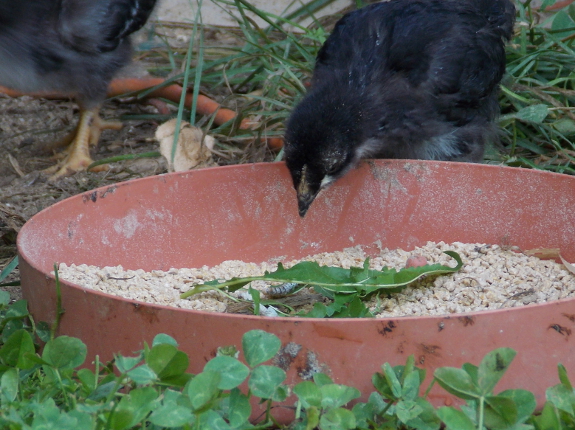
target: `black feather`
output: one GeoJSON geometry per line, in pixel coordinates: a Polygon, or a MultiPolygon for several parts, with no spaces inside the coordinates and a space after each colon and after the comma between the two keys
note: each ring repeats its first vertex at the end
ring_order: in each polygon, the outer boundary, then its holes
{"type": "Polygon", "coordinates": [[[109,82],[115,73],[129,61],[131,50],[129,35],[140,28],[147,20],[155,4],[154,0],[0,0],[0,85],[26,92],[58,92],[73,95],[83,108],[89,109],[103,102],[109,82]]]}
{"type": "Polygon", "coordinates": [[[300,214],[304,215],[319,190],[343,175],[363,157],[433,159],[477,162],[482,159],[485,143],[496,135],[495,119],[498,113],[498,87],[505,70],[504,40],[511,38],[515,13],[514,5],[508,0],[392,0],[387,2],[374,4],[348,14],[339,21],[318,54],[310,91],[292,113],[287,123],[285,157],[298,194],[300,214]]]}

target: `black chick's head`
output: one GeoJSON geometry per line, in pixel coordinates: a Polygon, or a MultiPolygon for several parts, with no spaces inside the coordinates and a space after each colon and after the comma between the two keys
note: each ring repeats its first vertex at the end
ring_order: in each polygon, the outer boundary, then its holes
{"type": "Polygon", "coordinates": [[[337,92],[335,88],[324,87],[312,89],[292,113],[287,123],[285,138],[285,162],[291,174],[297,195],[299,214],[303,218],[320,191],[348,172],[357,162],[361,155],[358,150],[362,140],[362,125],[363,121],[361,108],[352,105],[357,104],[357,98],[349,97],[337,92]]]}

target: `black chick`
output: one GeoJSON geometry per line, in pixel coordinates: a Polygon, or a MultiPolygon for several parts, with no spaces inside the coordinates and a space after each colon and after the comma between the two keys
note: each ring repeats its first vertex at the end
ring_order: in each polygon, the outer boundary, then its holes
{"type": "Polygon", "coordinates": [[[288,119],[285,140],[285,161],[292,176],[298,199],[299,214],[303,217],[320,190],[345,174],[362,158],[403,158],[478,162],[482,160],[485,142],[496,137],[495,120],[498,114],[498,87],[505,70],[504,42],[512,37],[515,9],[510,0],[392,0],[371,5],[345,15],[337,24],[318,54],[310,90],[288,119]]]}
{"type": "Polygon", "coordinates": [[[92,162],[88,146],[97,144],[101,130],[107,128],[121,128],[121,122],[104,122],[99,116],[100,105],[104,101],[109,83],[117,71],[129,62],[131,54],[131,46],[128,36],[143,26],[153,9],[157,0],[0,0],[0,85],[24,92],[54,92],[72,95],[79,105],[81,114],[78,126],[74,133],[66,139],[70,146],[68,155],[61,165],[52,169],[53,177],[63,176],[86,168],[92,162]]]}

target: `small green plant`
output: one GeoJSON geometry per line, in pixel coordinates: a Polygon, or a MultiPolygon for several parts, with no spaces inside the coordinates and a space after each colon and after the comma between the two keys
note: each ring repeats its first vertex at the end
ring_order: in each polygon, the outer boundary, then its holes
{"type": "Polygon", "coordinates": [[[14,270],[18,265],[18,256],[15,256],[17,257],[12,258],[0,272],[0,287],[9,286],[16,286],[20,285],[20,281],[8,282],[3,282],[14,270]]]}
{"type": "Polygon", "coordinates": [[[478,366],[467,363],[461,368],[437,368],[431,386],[421,395],[425,371],[416,367],[413,356],[409,357],[405,365],[393,366],[387,363],[371,378],[375,389],[366,402],[358,401],[362,394],[355,388],[335,383],[327,374],[316,373],[311,380],[298,383],[291,389],[285,385],[286,373],[281,368],[269,363],[282,347],[279,337],[261,330],[248,331],[242,338],[241,351],[234,346],[222,347],[197,375],[188,374],[189,358],[169,335],[161,334],[133,356],[116,355],[112,363],[103,363],[96,357],[91,368],[86,367],[87,347],[80,339],[64,336],[50,338],[50,331],[46,324],[35,324],[28,313],[25,300],[10,304],[7,293],[0,292],[0,428],[12,430],[50,430],[207,429],[238,430],[242,429],[347,430],[387,430],[398,429],[437,430],[443,426],[451,430],[558,430],[575,428],[575,392],[564,367],[559,365],[559,384],[547,390],[547,402],[540,413],[534,414],[536,404],[533,394],[524,390],[506,390],[494,395],[494,388],[511,364],[516,352],[507,348],[500,348],[488,353],[478,366]],[[466,400],[465,406],[435,408],[425,397],[435,382],[455,397],[466,400]],[[294,410],[294,420],[287,426],[274,421],[274,410],[280,403],[294,410]],[[258,403],[264,405],[264,413],[255,419],[253,406],[258,403]],[[41,353],[38,341],[46,342],[41,353]]]}
{"type": "Polygon", "coordinates": [[[575,7],[571,5],[555,12],[542,13],[542,8],[554,5],[554,0],[535,3],[530,0],[516,2],[517,12],[516,36],[507,48],[507,76],[502,87],[501,98],[502,114],[500,123],[504,131],[505,150],[497,160],[512,166],[534,167],[554,171],[573,174],[573,157],[575,125],[575,118],[573,111],[574,52],[573,48],[575,24],[575,7]]]}
{"type": "Polygon", "coordinates": [[[189,360],[186,354],[178,350],[176,340],[166,335],[157,335],[152,343],[133,357],[117,355],[112,363],[102,364],[96,356],[95,371],[87,368],[77,369],[85,363],[87,348],[80,339],[64,336],[48,340],[40,355],[29,327],[24,324],[28,315],[24,301],[7,306],[7,296],[2,294],[3,320],[3,344],[0,350],[0,429],[52,429],[56,430],[101,429],[121,430],[135,428],[161,429],[168,428],[219,429],[272,428],[273,422],[270,412],[271,403],[284,401],[289,391],[282,384],[286,376],[281,368],[262,364],[277,354],[281,345],[277,337],[262,331],[251,331],[243,337],[244,364],[234,356],[221,354],[207,363],[203,371],[196,375],[188,373],[189,360]],[[256,428],[249,421],[252,410],[249,399],[255,396],[270,406],[262,422],[256,428]],[[244,394],[237,388],[247,380],[248,393],[244,394]]]}
{"type": "MultiPolygon", "coordinates": [[[[377,292],[393,293],[400,291],[409,284],[425,276],[434,276],[458,271],[464,265],[458,253],[452,251],[444,252],[457,262],[455,268],[438,264],[428,265],[417,267],[407,267],[400,270],[385,268],[378,270],[369,269],[369,258],[365,260],[362,268],[353,267],[348,269],[338,267],[320,266],[317,262],[305,261],[301,262],[286,270],[280,262],[277,270],[273,272],[267,272],[263,275],[243,278],[233,278],[229,281],[221,282],[216,280],[197,285],[179,296],[184,299],[194,294],[212,290],[226,290],[230,292],[236,291],[252,282],[260,280],[298,285],[288,292],[292,294],[305,287],[311,287],[318,293],[332,301],[328,306],[322,303],[315,303],[313,309],[309,313],[295,315],[310,317],[357,317],[372,316],[361,300],[377,292]]],[[[260,300],[259,291],[249,288],[256,310],[262,305],[274,305],[274,300],[260,300]]]]}
{"type": "Polygon", "coordinates": [[[508,368],[516,353],[510,348],[499,348],[487,354],[478,367],[467,363],[460,369],[447,367],[435,370],[434,380],[449,393],[467,401],[467,405],[459,410],[452,407],[443,407],[438,409],[437,414],[449,429],[457,430],[462,429],[481,429],[485,427],[494,429],[517,428],[523,428],[524,423],[530,418],[536,407],[536,401],[534,395],[529,391],[517,389],[504,391],[496,395],[493,394],[493,389],[508,368]]]}

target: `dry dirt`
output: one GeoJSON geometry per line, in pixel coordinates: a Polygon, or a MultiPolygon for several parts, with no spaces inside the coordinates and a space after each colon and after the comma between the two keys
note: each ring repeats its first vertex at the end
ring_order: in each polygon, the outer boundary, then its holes
{"type": "MultiPolygon", "coordinates": [[[[98,173],[84,172],[52,182],[47,181],[48,175],[41,171],[57,163],[54,153],[46,150],[48,144],[57,140],[73,129],[78,119],[78,110],[76,104],[70,101],[43,100],[30,97],[11,98],[0,95],[0,268],[1,270],[16,253],[15,244],[16,234],[23,223],[36,213],[60,200],[97,187],[133,178],[163,173],[167,170],[164,158],[151,159],[147,158],[124,161],[112,164],[108,171],[98,173]]],[[[157,151],[157,144],[153,138],[157,123],[149,120],[124,121],[124,128],[120,131],[105,130],[102,134],[99,146],[92,151],[92,158],[99,159],[120,155],[157,151]]],[[[103,118],[118,118],[125,114],[152,113],[156,109],[149,105],[117,102],[107,102],[102,111],[103,118]]],[[[7,281],[19,278],[15,272],[7,281]]],[[[11,289],[17,296],[18,289],[11,289]]]]}
{"type": "MultiPolygon", "coordinates": [[[[46,149],[48,145],[60,139],[73,129],[78,119],[78,107],[73,101],[40,99],[29,97],[11,98],[0,94],[0,272],[16,254],[16,236],[21,226],[37,212],[59,201],[79,193],[118,182],[167,172],[167,162],[163,157],[126,160],[110,164],[109,170],[102,172],[83,172],[51,182],[43,170],[57,163],[57,153],[46,149]]],[[[123,120],[124,126],[122,130],[103,130],[98,148],[92,148],[92,159],[97,160],[122,155],[159,151],[159,144],[153,136],[161,121],[147,120],[123,120]]],[[[103,119],[119,119],[126,115],[158,114],[157,107],[147,102],[137,103],[129,99],[106,102],[101,112],[103,119]]],[[[235,157],[224,159],[215,157],[217,164],[230,164],[248,161],[263,161],[266,157],[265,151],[245,156],[239,150],[235,157]]],[[[12,299],[20,298],[19,287],[4,287],[11,293],[12,299]]],[[[4,283],[20,279],[16,269],[4,283]]]]}
{"type": "MultiPolygon", "coordinates": [[[[36,213],[60,200],[99,187],[131,179],[160,174],[167,172],[167,162],[163,157],[126,160],[110,164],[110,169],[103,172],[83,172],[51,182],[42,170],[57,164],[57,153],[46,148],[73,130],[78,120],[78,107],[72,100],[49,100],[30,97],[10,98],[0,92],[0,273],[16,254],[16,238],[19,228],[36,213]]],[[[100,116],[105,119],[121,119],[124,125],[122,130],[103,130],[98,147],[92,149],[92,159],[97,160],[123,155],[159,151],[159,145],[154,137],[157,127],[163,122],[176,115],[176,108],[160,101],[137,101],[133,98],[120,98],[104,103],[100,116]],[[157,116],[162,120],[139,120],[129,118],[138,115],[157,116]]],[[[274,160],[275,154],[264,145],[256,145],[247,141],[237,142],[228,141],[225,148],[214,154],[214,161],[220,165],[274,160]]],[[[240,32],[234,30],[205,27],[205,46],[237,46],[243,43],[240,32]]],[[[161,47],[167,39],[172,49],[186,49],[188,45],[190,26],[163,24],[155,29],[163,33],[161,47]]],[[[133,63],[119,73],[121,77],[140,77],[148,75],[148,71],[162,62],[136,53],[133,63]]],[[[151,41],[145,28],[133,38],[134,46],[144,46],[151,41]]],[[[21,297],[19,288],[8,287],[13,299],[21,297]]],[[[219,101],[219,95],[209,87],[201,89],[219,101]]],[[[20,279],[17,270],[1,283],[20,279]]],[[[238,106],[225,104],[232,109],[238,106]]],[[[156,37],[153,42],[161,41],[156,37]]]]}

